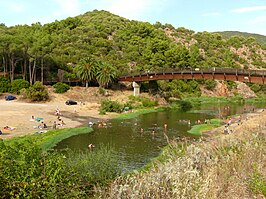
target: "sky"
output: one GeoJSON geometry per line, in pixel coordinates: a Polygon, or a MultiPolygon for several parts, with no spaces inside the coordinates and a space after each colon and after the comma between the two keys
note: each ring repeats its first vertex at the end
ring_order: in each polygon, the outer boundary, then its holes
{"type": "Polygon", "coordinates": [[[175,28],[182,27],[198,32],[206,31],[210,32],[221,31],[237,31],[261,34],[266,36],[266,0],[0,0],[0,22],[8,26],[12,26],[22,24],[26,24],[30,25],[37,22],[44,24],[63,19],[76,16],[94,10],[105,10],[125,18],[132,20],[154,23],[158,22],[172,24],[175,28]]]}

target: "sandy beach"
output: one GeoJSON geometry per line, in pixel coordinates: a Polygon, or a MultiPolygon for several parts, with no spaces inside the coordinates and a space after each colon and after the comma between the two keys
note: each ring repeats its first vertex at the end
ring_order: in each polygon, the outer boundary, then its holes
{"type": "MultiPolygon", "coordinates": [[[[84,95],[84,88],[79,88],[83,90],[76,90],[74,95],[72,90],[67,94],[60,94],[52,93],[50,101],[39,103],[30,103],[20,99],[11,101],[6,101],[2,98],[0,101],[0,128],[3,133],[0,138],[5,139],[34,133],[45,129],[35,128],[40,125],[40,122],[35,121],[31,121],[31,116],[42,118],[44,123],[48,126],[47,130],[52,129],[54,121],[59,122],[55,113],[56,110],[59,109],[61,114],[60,118],[64,121],[65,125],[61,126],[57,126],[58,129],[65,128],[73,128],[88,124],[91,121],[95,121],[99,119],[109,119],[114,117],[118,114],[112,113],[108,113],[105,115],[100,115],[98,110],[100,106],[96,99],[92,99],[88,94],[86,99],[84,95]],[[74,99],[79,103],[76,105],[66,105],[65,101],[69,99],[74,99]],[[14,128],[14,130],[5,130],[4,127],[7,126],[14,128]],[[81,93],[79,97],[75,97],[76,93],[81,93]]],[[[87,90],[88,93],[92,93],[91,90],[87,90]]]]}

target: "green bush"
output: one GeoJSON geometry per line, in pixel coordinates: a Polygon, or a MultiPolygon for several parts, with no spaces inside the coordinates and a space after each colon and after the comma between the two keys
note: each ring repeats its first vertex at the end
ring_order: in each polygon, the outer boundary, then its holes
{"type": "Polygon", "coordinates": [[[205,88],[209,90],[214,90],[217,84],[218,83],[214,80],[206,80],[205,83],[205,88]]]}
{"type": "Polygon", "coordinates": [[[158,105],[158,101],[155,101],[148,98],[142,98],[141,100],[143,107],[153,107],[158,105]]]}
{"type": "Polygon", "coordinates": [[[237,87],[237,83],[233,81],[227,80],[225,81],[224,81],[230,91],[233,89],[235,89],[237,87]]]}
{"type": "Polygon", "coordinates": [[[56,93],[63,93],[67,92],[70,88],[70,86],[66,84],[61,82],[57,82],[57,83],[53,85],[53,89],[54,88],[56,93]]]}
{"type": "Polygon", "coordinates": [[[158,101],[152,100],[148,98],[144,97],[136,96],[129,96],[130,102],[129,101],[127,105],[126,103],[126,107],[129,103],[131,106],[132,107],[139,107],[137,108],[146,107],[153,107],[158,105],[158,101]]]}
{"type": "Polygon", "coordinates": [[[250,87],[252,91],[254,91],[256,93],[260,91],[261,89],[261,85],[256,84],[252,84],[250,87]]]}
{"type": "Polygon", "coordinates": [[[186,112],[184,111],[189,111],[192,107],[192,103],[190,101],[180,100],[175,100],[171,102],[171,107],[176,108],[180,110],[186,112]]]}
{"type": "Polygon", "coordinates": [[[121,113],[124,107],[123,105],[115,101],[108,100],[104,100],[101,102],[101,106],[99,111],[101,114],[105,114],[105,112],[112,112],[121,113]]]}
{"type": "Polygon", "coordinates": [[[11,87],[10,91],[13,93],[20,94],[21,89],[25,88],[29,88],[30,85],[28,81],[21,79],[17,79],[15,80],[11,83],[11,87]]]}
{"type": "Polygon", "coordinates": [[[8,92],[9,91],[11,86],[10,87],[10,82],[7,78],[1,77],[0,78],[0,93],[8,92]]]}
{"type": "Polygon", "coordinates": [[[33,85],[27,89],[26,94],[27,98],[28,98],[33,101],[44,101],[48,99],[49,98],[48,93],[48,89],[44,86],[43,86],[41,82],[38,81],[33,84],[35,85],[33,85]]]}

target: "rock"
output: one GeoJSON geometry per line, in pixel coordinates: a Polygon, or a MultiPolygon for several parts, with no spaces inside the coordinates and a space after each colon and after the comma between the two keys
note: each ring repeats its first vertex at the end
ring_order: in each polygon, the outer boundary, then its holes
{"type": "Polygon", "coordinates": [[[245,84],[246,83],[241,82],[237,82],[237,90],[238,94],[242,95],[244,98],[250,98],[257,97],[255,93],[253,93],[255,92],[251,90],[250,87],[245,84]]]}
{"type": "Polygon", "coordinates": [[[216,90],[215,94],[219,96],[229,96],[230,94],[229,89],[228,89],[226,84],[223,82],[221,82],[217,81],[217,85],[215,90],[216,90]]]}

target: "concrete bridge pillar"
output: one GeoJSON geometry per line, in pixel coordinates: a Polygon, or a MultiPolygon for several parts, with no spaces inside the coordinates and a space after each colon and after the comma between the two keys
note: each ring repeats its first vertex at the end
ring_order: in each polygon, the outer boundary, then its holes
{"type": "Polygon", "coordinates": [[[138,83],[134,82],[132,83],[134,90],[134,96],[139,96],[140,94],[140,85],[138,83]]]}

